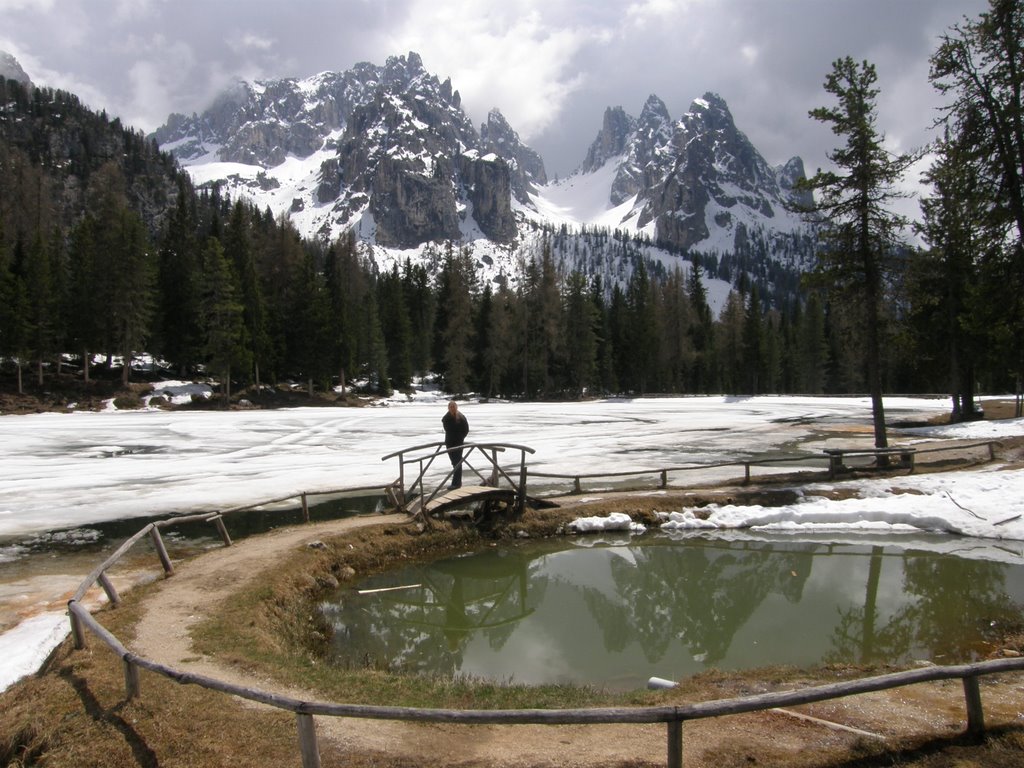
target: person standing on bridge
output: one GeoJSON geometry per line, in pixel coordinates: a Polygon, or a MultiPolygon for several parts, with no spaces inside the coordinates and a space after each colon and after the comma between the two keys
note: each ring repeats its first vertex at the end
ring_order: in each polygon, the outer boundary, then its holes
{"type": "Polygon", "coordinates": [[[456,402],[452,400],[448,403],[447,412],[442,418],[442,423],[445,435],[445,445],[449,450],[448,454],[453,467],[452,490],[461,487],[462,469],[462,446],[469,432],[469,424],[464,414],[459,410],[456,402]]]}

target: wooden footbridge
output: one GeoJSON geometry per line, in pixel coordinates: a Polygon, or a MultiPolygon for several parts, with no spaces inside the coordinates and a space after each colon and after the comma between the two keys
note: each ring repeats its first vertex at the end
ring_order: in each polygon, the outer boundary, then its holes
{"type": "Polygon", "coordinates": [[[432,517],[481,519],[502,505],[516,515],[522,513],[526,500],[526,484],[527,476],[526,455],[535,453],[531,447],[507,443],[467,444],[449,449],[442,443],[429,443],[404,449],[382,457],[382,461],[399,458],[399,477],[385,489],[389,500],[397,508],[428,523],[432,517]],[[457,466],[452,467],[441,480],[428,480],[427,475],[436,460],[440,458],[444,467],[449,464],[449,453],[462,450],[462,456],[458,465],[463,474],[478,481],[455,488],[450,486],[457,466]],[[517,466],[503,466],[499,461],[499,454],[518,452],[517,466]],[[415,468],[415,477],[409,481],[413,473],[407,467],[415,468]]]}

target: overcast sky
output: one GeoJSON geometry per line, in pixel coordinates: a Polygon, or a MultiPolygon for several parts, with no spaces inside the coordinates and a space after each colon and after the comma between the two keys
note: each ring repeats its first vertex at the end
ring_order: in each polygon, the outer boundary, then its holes
{"type": "Polygon", "coordinates": [[[772,165],[800,154],[809,174],[828,162],[825,155],[840,143],[827,126],[808,118],[808,109],[833,104],[822,85],[835,59],[849,55],[875,64],[879,78],[879,126],[895,151],[921,146],[933,137],[930,127],[938,100],[928,81],[928,62],[940,35],[966,16],[976,18],[989,4],[984,0],[565,0],[136,0],[0,0],[0,49],[12,53],[35,83],[73,91],[89,105],[149,133],[172,113],[201,111],[230,80],[309,76],[325,70],[342,71],[363,60],[382,65],[388,56],[418,51],[426,69],[461,92],[463,108],[478,126],[492,107],[499,108],[523,140],[542,154],[550,177],[576,169],[599,130],[606,106],[620,106],[636,117],[652,92],[662,99],[675,119],[685,113],[693,99],[711,90],[725,98],[739,127],[772,165]]]}

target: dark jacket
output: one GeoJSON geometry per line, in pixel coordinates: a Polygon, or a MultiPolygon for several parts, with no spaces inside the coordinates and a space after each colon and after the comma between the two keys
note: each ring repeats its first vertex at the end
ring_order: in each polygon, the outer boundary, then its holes
{"type": "Polygon", "coordinates": [[[451,413],[446,412],[442,419],[442,423],[445,435],[445,446],[449,448],[463,444],[469,432],[469,425],[465,415],[460,412],[454,418],[451,413]]]}

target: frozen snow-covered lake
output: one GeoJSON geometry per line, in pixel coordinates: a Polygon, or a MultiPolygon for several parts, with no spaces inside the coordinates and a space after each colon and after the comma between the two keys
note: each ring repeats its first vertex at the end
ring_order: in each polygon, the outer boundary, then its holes
{"type": "MultiPolygon", "coordinates": [[[[111,520],[228,508],[306,492],[352,487],[382,486],[397,477],[397,462],[381,462],[381,457],[403,448],[440,439],[444,399],[428,395],[404,403],[400,397],[374,407],[231,411],[143,411],[2,416],[0,427],[0,602],[18,606],[19,616],[41,622],[31,599],[19,600],[37,591],[18,539],[40,535],[89,540],[91,526],[111,520]],[[3,576],[16,566],[18,579],[3,576]]],[[[536,449],[529,463],[533,471],[573,474],[714,463],[765,455],[820,452],[828,435],[844,444],[870,444],[870,401],[866,398],[788,397],[687,397],[683,398],[617,399],[576,403],[466,403],[461,407],[471,424],[470,442],[518,443],[536,449]]],[[[1024,521],[1003,522],[1024,510],[1024,472],[983,471],[897,478],[902,487],[913,487],[920,495],[890,494],[895,478],[857,481],[861,497],[840,503],[811,498],[786,508],[723,508],[714,512],[710,525],[721,530],[755,528],[819,537],[833,532],[871,534],[919,529],[953,532],[972,538],[971,549],[997,559],[1020,558],[1024,521]]],[[[892,440],[960,437],[983,439],[1024,434],[1024,419],[891,433],[892,440]]],[[[947,399],[886,398],[888,421],[922,421],[948,410],[947,399]]],[[[48,592],[73,591],[85,570],[61,574],[59,565],[48,563],[45,576],[48,592]]],[[[32,651],[41,632],[35,625],[16,638],[0,634],[0,653],[9,669],[16,664],[5,650],[15,643],[32,651]]],[[[678,530],[695,523],[684,518],[675,524],[678,530]]],[[[65,620],[58,614],[50,619],[51,629],[65,620]]],[[[0,668],[0,688],[10,683],[0,668]]]]}
{"type": "MultiPolygon", "coordinates": [[[[311,408],[241,411],[139,411],[8,416],[0,417],[0,537],[86,525],[97,521],[237,506],[302,492],[385,484],[397,477],[397,462],[381,462],[383,456],[406,447],[441,439],[442,402],[434,401],[361,408],[311,408]]],[[[870,424],[870,402],[865,398],[692,397],[620,400],[574,403],[469,403],[462,407],[471,424],[470,441],[516,443],[534,448],[529,467],[540,472],[592,472],[716,462],[788,450],[820,451],[817,430],[844,424],[870,424]]],[[[947,410],[948,401],[894,398],[886,402],[889,420],[924,418],[947,410]]],[[[869,434],[849,437],[870,443],[869,434]]]]}

